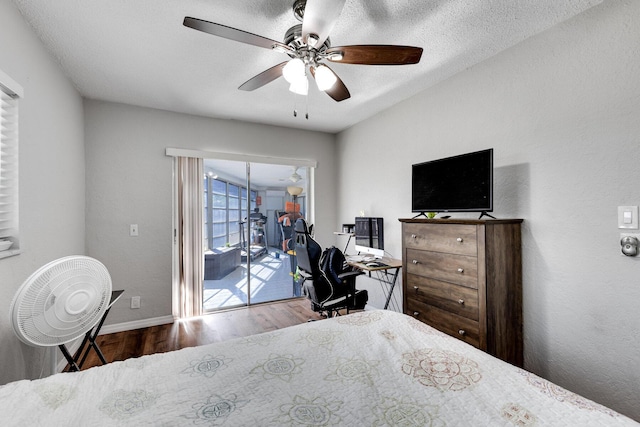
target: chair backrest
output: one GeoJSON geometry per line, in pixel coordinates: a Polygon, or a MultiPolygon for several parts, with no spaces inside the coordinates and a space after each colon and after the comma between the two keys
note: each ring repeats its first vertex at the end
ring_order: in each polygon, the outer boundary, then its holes
{"type": "Polygon", "coordinates": [[[320,269],[325,278],[330,284],[334,291],[334,296],[340,296],[348,291],[339,275],[345,271],[346,260],[341,250],[333,246],[324,250],[320,260],[320,269]]]}
{"type": "Polygon", "coordinates": [[[319,262],[322,251],[320,245],[310,236],[309,229],[305,220],[301,218],[296,220],[294,228],[295,234],[295,248],[298,267],[312,277],[310,278],[315,281],[319,278],[320,274],[319,262]]]}

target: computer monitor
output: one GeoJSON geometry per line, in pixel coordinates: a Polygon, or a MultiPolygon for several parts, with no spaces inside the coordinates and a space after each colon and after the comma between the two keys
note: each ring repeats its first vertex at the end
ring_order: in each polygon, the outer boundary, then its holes
{"type": "Polygon", "coordinates": [[[374,257],[381,258],[384,256],[384,243],[383,222],[383,218],[377,217],[355,217],[355,250],[361,253],[373,255],[374,257]]]}

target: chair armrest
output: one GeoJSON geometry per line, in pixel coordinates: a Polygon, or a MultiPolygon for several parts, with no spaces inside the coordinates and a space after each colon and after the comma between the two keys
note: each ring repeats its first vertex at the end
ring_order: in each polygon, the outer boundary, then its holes
{"type": "Polygon", "coordinates": [[[355,271],[350,271],[344,272],[338,275],[339,280],[350,280],[351,278],[355,278],[355,277],[363,274],[365,273],[359,270],[353,270],[355,271]]]}

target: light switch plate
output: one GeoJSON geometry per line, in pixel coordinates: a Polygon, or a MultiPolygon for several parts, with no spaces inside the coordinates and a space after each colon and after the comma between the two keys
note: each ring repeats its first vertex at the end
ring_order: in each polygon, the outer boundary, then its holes
{"type": "Polygon", "coordinates": [[[618,229],[638,229],[638,206],[618,206],[618,229]]]}

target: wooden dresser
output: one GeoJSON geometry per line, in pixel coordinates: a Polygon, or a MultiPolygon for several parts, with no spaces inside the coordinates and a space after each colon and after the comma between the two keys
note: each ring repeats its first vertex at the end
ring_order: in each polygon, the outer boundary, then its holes
{"type": "Polygon", "coordinates": [[[523,366],[522,319],[521,219],[501,220],[406,219],[399,219],[402,223],[403,279],[403,309],[405,313],[446,333],[456,337],[490,354],[517,366],[523,366]]]}

